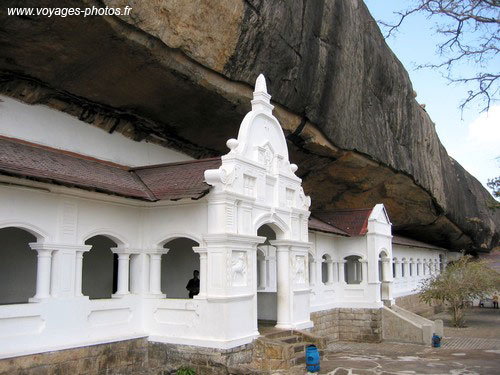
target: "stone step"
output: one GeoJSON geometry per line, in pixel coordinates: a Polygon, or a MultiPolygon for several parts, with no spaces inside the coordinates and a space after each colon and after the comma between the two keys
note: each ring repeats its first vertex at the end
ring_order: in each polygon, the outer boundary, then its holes
{"type": "Polygon", "coordinates": [[[229,375],[265,375],[269,374],[269,372],[264,370],[260,370],[247,365],[239,365],[237,366],[229,367],[228,370],[229,375]]]}
{"type": "Polygon", "coordinates": [[[280,337],[278,340],[284,343],[290,344],[300,342],[304,342],[303,337],[298,335],[289,335],[291,336],[280,337]]]}
{"type": "Polygon", "coordinates": [[[309,345],[311,344],[307,342],[299,342],[294,345],[293,348],[294,353],[296,353],[305,352],[305,348],[309,345]]]}
{"type": "Polygon", "coordinates": [[[266,334],[263,336],[269,339],[279,339],[283,337],[293,336],[294,335],[292,330],[281,330],[283,331],[274,332],[266,334]]]}
{"type": "Polygon", "coordinates": [[[291,361],[290,365],[293,367],[294,366],[301,365],[305,365],[306,361],[306,359],[305,352],[304,354],[298,355],[294,357],[291,361]]]}

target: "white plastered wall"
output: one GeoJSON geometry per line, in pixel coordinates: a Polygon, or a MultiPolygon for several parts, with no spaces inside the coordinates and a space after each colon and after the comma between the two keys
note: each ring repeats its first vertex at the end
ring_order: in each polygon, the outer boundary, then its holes
{"type": "Polygon", "coordinates": [[[84,155],[89,156],[127,166],[141,166],[189,160],[193,158],[180,152],[147,142],[136,142],[116,132],[111,134],[101,129],[83,122],[72,116],[42,105],[29,105],[8,97],[0,95],[0,135],[23,140],[42,145],[73,152],[84,155]]]}
{"type": "MultiPolygon", "coordinates": [[[[149,335],[148,324],[164,330],[166,335],[176,336],[169,328],[179,326],[179,321],[172,320],[173,324],[165,324],[161,317],[172,313],[187,324],[188,328],[176,333],[184,339],[191,337],[195,343],[203,335],[207,344],[211,338],[217,339],[218,332],[214,328],[203,330],[202,324],[210,325],[200,321],[200,326],[183,318],[184,312],[201,315],[204,308],[203,301],[198,302],[195,307],[162,298],[149,298],[149,263],[148,254],[161,246],[161,242],[173,238],[184,237],[191,238],[195,232],[200,238],[206,231],[206,203],[202,200],[195,203],[188,201],[171,204],[157,205],[40,183],[4,176],[0,180],[0,206],[6,209],[0,210],[0,228],[15,227],[29,231],[38,237],[37,243],[44,245],[51,252],[50,295],[46,298],[28,303],[0,306],[0,352],[2,357],[123,339],[149,335]],[[76,275],[78,253],[83,255],[85,240],[96,235],[105,235],[118,244],[120,252],[130,253],[130,277],[132,293],[107,299],[90,300],[78,293],[76,275]],[[163,309],[160,315],[153,310],[143,310],[144,305],[150,306],[156,304],[163,309]],[[26,183],[31,186],[15,186],[26,183]],[[153,221],[157,225],[147,225],[153,221]]],[[[204,319],[216,319],[216,315],[205,314],[204,319]]]]}
{"type": "Polygon", "coordinates": [[[379,255],[382,250],[389,258],[392,254],[391,237],[391,224],[383,205],[379,204],[374,207],[368,221],[368,233],[362,236],[346,237],[318,232],[310,232],[309,237],[313,245],[311,249],[311,255],[314,261],[309,273],[311,291],[311,311],[318,311],[341,307],[364,308],[375,308],[382,307],[381,283],[379,279],[379,255]],[[348,255],[361,257],[359,265],[362,269],[362,281],[358,284],[347,284],[345,278],[345,259],[348,255]],[[322,270],[326,270],[329,275],[325,284],[322,280],[322,270]],[[328,257],[326,268],[322,265],[325,253],[328,257]]]}
{"type": "Polygon", "coordinates": [[[420,282],[432,274],[440,273],[440,256],[441,254],[444,268],[449,260],[449,254],[446,250],[423,248],[419,247],[393,244],[393,261],[394,265],[391,269],[391,273],[395,270],[395,275],[393,283],[394,295],[395,298],[417,293],[420,282]],[[410,276],[410,267],[414,268],[410,276]],[[403,267],[405,271],[403,276],[403,267]]]}

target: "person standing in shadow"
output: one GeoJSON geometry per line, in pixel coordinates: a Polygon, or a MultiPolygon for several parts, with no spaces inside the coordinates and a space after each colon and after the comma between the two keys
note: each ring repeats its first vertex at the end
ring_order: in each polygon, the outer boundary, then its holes
{"type": "Polygon", "coordinates": [[[194,295],[198,295],[199,293],[200,282],[199,277],[199,272],[198,270],[194,270],[193,274],[193,278],[189,280],[188,284],[187,284],[186,288],[189,292],[189,298],[192,299],[194,295]]]}

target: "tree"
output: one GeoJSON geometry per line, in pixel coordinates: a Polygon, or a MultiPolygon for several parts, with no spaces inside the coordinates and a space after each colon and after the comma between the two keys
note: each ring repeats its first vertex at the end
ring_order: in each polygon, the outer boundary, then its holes
{"type": "Polygon", "coordinates": [[[488,180],[487,185],[492,191],[493,196],[496,198],[500,198],[500,177],[495,177],[497,178],[489,179],[488,180]]]}
{"type": "Polygon", "coordinates": [[[495,271],[488,267],[487,263],[482,260],[475,260],[470,255],[465,255],[456,261],[449,264],[443,272],[439,274],[431,276],[421,282],[419,286],[420,292],[420,299],[426,303],[430,303],[434,300],[440,301],[447,305],[451,313],[454,326],[462,328],[465,324],[465,310],[468,302],[477,299],[484,299],[487,295],[492,293],[500,287],[500,275],[495,271]]]}
{"type": "Polygon", "coordinates": [[[500,50],[500,0],[409,0],[411,5],[404,11],[394,13],[398,16],[398,22],[393,24],[382,21],[378,22],[388,29],[387,38],[395,32],[409,16],[419,13],[425,14],[430,18],[437,19],[436,32],[444,38],[436,45],[440,56],[440,62],[421,65],[418,68],[432,68],[442,71],[447,79],[453,83],[470,84],[473,89],[469,90],[465,98],[460,105],[461,109],[476,99],[484,103],[483,111],[488,110],[493,101],[499,101],[500,81],[499,65],[496,60],[500,50]],[[475,71],[471,76],[464,76],[459,73],[464,63],[472,63],[475,71]]]}

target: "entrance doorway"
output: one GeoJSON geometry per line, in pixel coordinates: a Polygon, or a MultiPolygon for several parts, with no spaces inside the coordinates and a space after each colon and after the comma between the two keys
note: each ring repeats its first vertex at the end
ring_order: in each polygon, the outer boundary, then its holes
{"type": "Polygon", "coordinates": [[[276,239],[276,234],[269,225],[263,225],[257,232],[258,236],[266,237],[266,241],[258,247],[257,252],[257,316],[259,326],[275,326],[277,319],[277,284],[276,277],[277,273],[276,260],[276,248],[269,243],[276,239]]]}

